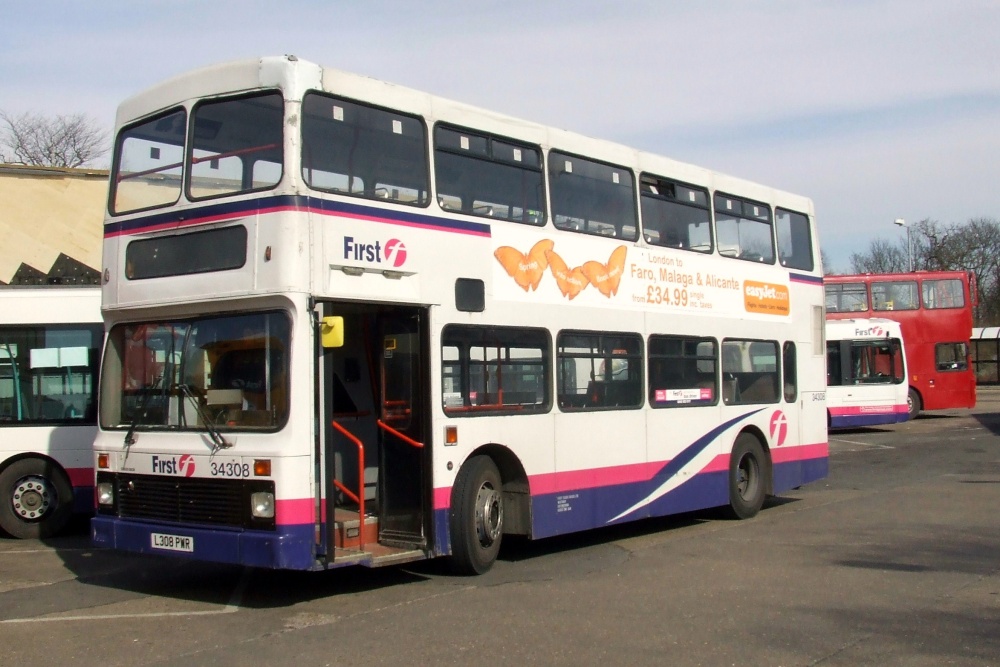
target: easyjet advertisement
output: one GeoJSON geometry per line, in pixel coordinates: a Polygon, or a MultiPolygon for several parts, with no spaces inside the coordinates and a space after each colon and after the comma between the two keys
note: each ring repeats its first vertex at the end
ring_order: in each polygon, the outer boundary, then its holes
{"type": "Polygon", "coordinates": [[[494,225],[494,297],[499,299],[548,303],[569,302],[579,305],[629,307],[706,315],[717,310],[728,313],[740,312],[769,317],[790,315],[790,291],[787,284],[775,282],[773,267],[670,249],[641,248],[628,243],[602,243],[596,238],[544,238],[494,225]]]}

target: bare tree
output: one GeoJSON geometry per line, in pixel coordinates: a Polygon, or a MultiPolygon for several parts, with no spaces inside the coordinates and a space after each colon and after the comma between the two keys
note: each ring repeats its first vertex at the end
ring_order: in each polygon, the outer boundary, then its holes
{"type": "Polygon", "coordinates": [[[108,133],[92,119],[82,114],[50,117],[28,112],[15,116],[0,110],[0,146],[3,150],[2,161],[13,161],[35,166],[68,167],[84,166],[108,153],[108,133]]]}
{"type": "MultiPolygon", "coordinates": [[[[986,217],[969,220],[966,224],[946,225],[930,219],[921,220],[910,228],[910,251],[914,270],[964,270],[973,272],[977,278],[979,300],[975,320],[977,326],[995,326],[1000,323],[1000,221],[986,217]]],[[[896,246],[882,239],[874,239],[865,253],[851,254],[852,273],[888,273],[905,271],[908,263],[906,238],[896,246]]]]}
{"type": "Polygon", "coordinates": [[[876,238],[871,243],[866,253],[852,253],[850,257],[851,271],[855,273],[889,273],[906,271],[908,264],[906,241],[904,240],[901,247],[881,238],[876,238]]]}

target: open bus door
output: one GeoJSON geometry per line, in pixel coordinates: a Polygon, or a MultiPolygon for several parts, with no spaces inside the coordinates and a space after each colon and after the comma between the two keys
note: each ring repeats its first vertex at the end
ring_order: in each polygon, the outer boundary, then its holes
{"type": "Polygon", "coordinates": [[[317,478],[322,481],[325,517],[334,517],[319,548],[329,564],[333,561],[375,564],[425,556],[427,529],[428,432],[426,351],[428,338],[426,310],[418,308],[339,303],[325,303],[321,310],[318,403],[317,408],[325,430],[318,447],[317,478]]]}
{"type": "Polygon", "coordinates": [[[380,401],[378,426],[380,438],[379,485],[379,542],[387,544],[424,545],[424,511],[425,449],[424,366],[422,323],[419,312],[409,312],[382,314],[379,318],[379,380],[380,401]]]}

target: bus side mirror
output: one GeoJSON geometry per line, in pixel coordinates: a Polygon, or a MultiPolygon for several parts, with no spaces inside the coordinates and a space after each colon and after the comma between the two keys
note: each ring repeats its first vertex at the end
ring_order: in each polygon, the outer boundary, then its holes
{"type": "Polygon", "coordinates": [[[344,346],[344,321],[342,316],[330,316],[328,317],[323,317],[321,323],[321,344],[323,348],[338,348],[344,346]]]}

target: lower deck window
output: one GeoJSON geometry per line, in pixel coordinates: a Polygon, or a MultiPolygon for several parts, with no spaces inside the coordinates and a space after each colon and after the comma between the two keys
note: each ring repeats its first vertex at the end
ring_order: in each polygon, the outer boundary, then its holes
{"type": "Polygon", "coordinates": [[[774,341],[740,340],[729,339],[722,342],[722,389],[724,403],[728,405],[737,404],[765,404],[778,402],[781,395],[779,392],[778,343],[774,341]]]}
{"type": "Polygon", "coordinates": [[[968,348],[967,344],[963,342],[955,342],[953,343],[940,343],[935,346],[935,351],[936,367],[938,371],[963,371],[967,370],[968,348]]]}
{"type": "Polygon", "coordinates": [[[651,336],[649,340],[648,363],[650,405],[655,408],[715,405],[718,401],[717,350],[719,346],[714,339],[694,337],[668,336],[651,336]]]}
{"type": "Polygon", "coordinates": [[[642,350],[642,338],[637,334],[570,332],[560,332],[557,343],[557,387],[559,406],[564,411],[637,408],[643,405],[642,350]]]}
{"type": "Polygon", "coordinates": [[[445,413],[453,416],[495,414],[519,414],[545,412],[549,410],[551,403],[549,392],[551,371],[550,340],[547,331],[539,329],[481,326],[448,326],[442,334],[442,403],[445,413]]]}

